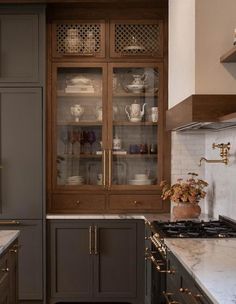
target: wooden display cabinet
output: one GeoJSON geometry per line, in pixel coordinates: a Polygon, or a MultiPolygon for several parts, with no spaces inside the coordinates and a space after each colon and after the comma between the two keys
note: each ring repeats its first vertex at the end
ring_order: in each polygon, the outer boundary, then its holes
{"type": "MultiPolygon", "coordinates": [[[[157,43],[160,47],[155,54],[142,54],[114,55],[114,45],[118,39],[114,34],[115,25],[114,21],[106,21],[111,27],[110,35],[103,33],[107,39],[100,44],[106,55],[104,59],[92,56],[81,61],[78,56],[69,56],[61,53],[59,58],[55,60],[55,48],[58,37],[54,21],[49,36],[52,40],[52,57],[49,61],[50,84],[49,89],[48,118],[48,213],[84,213],[88,212],[99,213],[146,212],[168,212],[169,207],[168,203],[163,203],[159,184],[162,179],[169,179],[169,165],[170,153],[169,134],[164,131],[164,114],[167,107],[166,94],[166,64],[163,58],[163,21],[146,20],[141,22],[140,26],[158,26],[159,39],[157,43]],[[110,49],[110,53],[106,53],[104,49],[110,49]],[[156,62],[155,56],[159,58],[156,62]]],[[[132,25],[134,20],[126,20],[127,25],[132,25]]],[[[135,29],[139,27],[137,19],[135,29]]],[[[125,25],[124,21],[119,23],[125,25]]]]}

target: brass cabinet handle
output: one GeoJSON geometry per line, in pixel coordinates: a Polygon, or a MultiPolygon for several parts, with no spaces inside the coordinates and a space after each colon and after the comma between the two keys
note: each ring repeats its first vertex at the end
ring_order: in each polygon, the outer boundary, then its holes
{"type": "Polygon", "coordinates": [[[80,200],[78,200],[74,203],[77,205],[79,205],[81,203],[80,200]]]}
{"type": "Polygon", "coordinates": [[[17,253],[19,251],[16,249],[10,249],[9,252],[12,253],[17,253]]]}
{"type": "Polygon", "coordinates": [[[89,226],[89,254],[92,255],[92,226],[89,226]]]}
{"type": "Polygon", "coordinates": [[[108,184],[109,188],[111,187],[112,171],[112,151],[110,148],[108,152],[108,158],[109,166],[108,170],[109,168],[108,179],[108,184]]]}
{"type": "Polygon", "coordinates": [[[98,253],[98,229],[96,225],[94,228],[94,254],[97,255],[98,253]]]}
{"type": "Polygon", "coordinates": [[[0,221],[0,225],[20,225],[20,221],[17,221],[14,220],[10,221],[0,221]]]}
{"type": "Polygon", "coordinates": [[[11,270],[8,268],[2,268],[1,271],[4,272],[9,272],[11,270]]]}
{"type": "Polygon", "coordinates": [[[173,293],[171,293],[163,291],[163,294],[166,300],[166,303],[169,304],[178,304],[180,303],[171,299],[168,298],[171,298],[173,295],[173,293]]]}
{"type": "Polygon", "coordinates": [[[199,302],[202,303],[201,298],[204,297],[200,294],[194,294],[190,291],[187,291],[187,294],[191,297],[194,302],[194,303],[198,304],[199,302]]]}
{"type": "Polygon", "coordinates": [[[106,186],[106,152],[104,148],[103,150],[103,180],[102,181],[104,189],[106,186]]]}

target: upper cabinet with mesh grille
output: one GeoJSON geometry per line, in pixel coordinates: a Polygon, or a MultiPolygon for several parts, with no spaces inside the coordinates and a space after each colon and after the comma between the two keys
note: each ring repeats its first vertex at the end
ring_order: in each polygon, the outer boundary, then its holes
{"type": "Polygon", "coordinates": [[[59,58],[60,57],[70,57],[80,56],[87,57],[97,57],[101,58],[105,57],[105,22],[102,20],[98,20],[92,21],[88,20],[84,21],[73,21],[62,21],[54,22],[52,30],[53,44],[52,46],[53,50],[53,57],[59,58]]]}
{"type": "Polygon", "coordinates": [[[163,26],[162,21],[154,20],[112,20],[110,23],[110,56],[114,58],[115,57],[131,57],[152,58],[163,57],[163,26]]]}

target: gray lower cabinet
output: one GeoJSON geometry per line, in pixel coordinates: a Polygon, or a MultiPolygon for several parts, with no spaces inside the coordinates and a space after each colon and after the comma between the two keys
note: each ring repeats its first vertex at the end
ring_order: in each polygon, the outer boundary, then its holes
{"type": "Polygon", "coordinates": [[[38,84],[42,85],[43,79],[43,73],[44,49],[45,45],[44,38],[44,29],[45,27],[44,6],[36,6],[34,7],[18,5],[14,6],[0,5],[0,25],[1,23],[0,32],[0,86],[16,86],[16,83],[25,86],[30,86],[38,84]]]}
{"type": "Polygon", "coordinates": [[[111,302],[143,304],[144,300],[144,227],[143,221],[133,220],[98,220],[94,221],[84,220],[50,220],[48,223],[48,244],[50,248],[50,255],[48,260],[49,270],[48,274],[51,279],[50,286],[48,292],[48,300],[50,303],[75,301],[80,302],[111,302]]]}
{"type": "Polygon", "coordinates": [[[43,108],[42,103],[42,89],[38,88],[0,88],[0,157],[1,161],[0,178],[0,219],[38,219],[42,218],[43,184],[43,151],[42,144],[43,138],[42,115],[43,108]]]}
{"type": "Polygon", "coordinates": [[[19,294],[19,300],[25,301],[28,300],[35,300],[39,301],[43,299],[43,268],[42,245],[43,245],[42,238],[42,220],[1,220],[0,223],[0,229],[7,230],[20,230],[19,241],[18,240],[19,250],[18,260],[19,268],[19,276],[18,280],[19,284],[18,288],[19,294]]]}
{"type": "Polygon", "coordinates": [[[210,300],[206,295],[201,289],[191,275],[187,271],[184,267],[174,255],[171,251],[168,251],[167,260],[167,265],[170,270],[174,270],[174,272],[167,274],[167,283],[165,295],[167,302],[168,303],[191,304],[197,304],[195,303],[204,304],[213,304],[210,300]]]}

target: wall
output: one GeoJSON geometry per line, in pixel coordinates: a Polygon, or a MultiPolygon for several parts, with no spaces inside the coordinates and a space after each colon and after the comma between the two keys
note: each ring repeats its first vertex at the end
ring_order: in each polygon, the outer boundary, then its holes
{"type": "Polygon", "coordinates": [[[195,88],[195,92],[199,94],[203,93],[228,94],[236,94],[236,63],[228,63],[224,64],[220,63],[220,57],[227,51],[232,48],[234,28],[236,28],[236,20],[235,16],[236,8],[236,0],[197,0],[196,3],[196,53],[195,88]]]}
{"type": "MultiPolygon", "coordinates": [[[[220,56],[232,47],[233,36],[233,32],[236,25],[235,13],[236,9],[236,0],[196,0],[198,1],[169,0],[170,10],[170,26],[169,45],[170,49],[169,56],[169,108],[180,101],[188,94],[220,94],[236,94],[236,64],[232,63],[224,64],[220,63],[220,56]],[[192,58],[188,52],[189,43],[194,58],[192,58]],[[174,48],[177,40],[181,41],[177,45],[177,52],[174,48]],[[190,39],[191,33],[195,40],[194,42],[190,39]],[[183,42],[183,34],[187,39],[183,42]],[[193,5],[195,5],[195,14],[193,11],[193,5]]],[[[172,182],[174,182],[178,176],[182,177],[186,177],[186,172],[191,171],[199,173],[200,177],[206,179],[209,183],[207,199],[202,204],[203,211],[208,212],[217,218],[220,213],[236,219],[236,208],[233,207],[236,203],[236,128],[219,132],[208,132],[205,134],[198,134],[172,133],[172,182]],[[231,142],[230,166],[226,166],[222,164],[205,164],[200,169],[197,165],[200,157],[204,156],[210,159],[219,158],[219,154],[211,148],[213,142],[220,143],[231,142]]]]}
{"type": "Polygon", "coordinates": [[[169,106],[172,106],[189,95],[194,93],[195,89],[195,0],[169,0],[169,106]]]}

